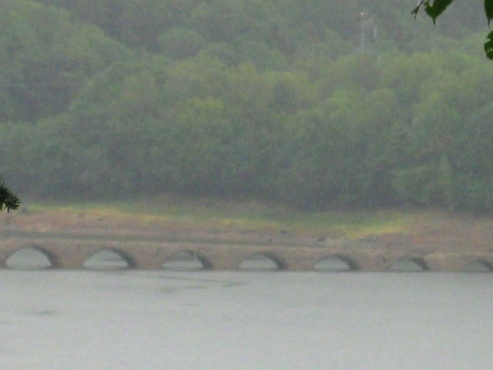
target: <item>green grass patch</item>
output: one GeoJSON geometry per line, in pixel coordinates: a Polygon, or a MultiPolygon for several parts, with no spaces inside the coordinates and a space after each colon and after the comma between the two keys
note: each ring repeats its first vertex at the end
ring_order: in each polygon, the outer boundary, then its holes
{"type": "Polygon", "coordinates": [[[227,200],[207,198],[185,198],[165,196],[151,198],[110,202],[56,203],[24,202],[24,206],[32,213],[44,211],[77,213],[82,216],[87,215],[108,219],[130,218],[138,224],[152,224],[180,225],[187,228],[208,229],[222,232],[239,231],[254,233],[288,233],[296,235],[308,235],[316,237],[345,238],[352,239],[370,235],[404,232],[418,219],[426,218],[426,213],[406,212],[391,210],[363,211],[302,212],[280,204],[246,200],[227,200]]]}

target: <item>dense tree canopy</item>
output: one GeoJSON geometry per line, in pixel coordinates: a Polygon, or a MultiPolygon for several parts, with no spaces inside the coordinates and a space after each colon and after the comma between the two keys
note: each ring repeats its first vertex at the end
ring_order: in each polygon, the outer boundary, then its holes
{"type": "Polygon", "coordinates": [[[479,211],[493,211],[493,105],[493,71],[476,47],[481,34],[476,15],[482,11],[463,2],[454,3],[460,14],[443,14],[437,27],[419,18],[414,23],[406,2],[363,0],[86,0],[1,0],[0,67],[0,173],[19,195],[85,199],[125,197],[165,193],[278,199],[308,210],[332,207],[432,206],[479,211]]]}

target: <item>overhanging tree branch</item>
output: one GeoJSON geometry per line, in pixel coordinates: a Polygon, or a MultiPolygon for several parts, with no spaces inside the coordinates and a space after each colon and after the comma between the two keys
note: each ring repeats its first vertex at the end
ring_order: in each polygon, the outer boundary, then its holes
{"type": "MultiPolygon", "coordinates": [[[[421,7],[423,7],[427,15],[432,19],[435,25],[436,20],[448,7],[454,0],[420,0],[412,11],[411,13],[416,17],[421,7]]],[[[484,45],[485,52],[488,59],[493,60],[493,31],[490,32],[484,45]]],[[[493,0],[484,0],[484,8],[486,17],[488,22],[488,26],[490,26],[490,23],[493,18],[493,0]]]]}
{"type": "Polygon", "coordinates": [[[0,180],[0,211],[7,210],[7,212],[10,212],[19,208],[20,204],[20,202],[19,198],[10,191],[6,186],[4,182],[0,180]]]}

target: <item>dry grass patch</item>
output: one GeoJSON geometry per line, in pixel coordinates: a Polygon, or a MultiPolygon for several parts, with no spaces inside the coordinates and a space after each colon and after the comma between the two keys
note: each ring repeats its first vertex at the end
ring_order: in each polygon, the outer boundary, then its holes
{"type": "Polygon", "coordinates": [[[425,245],[443,245],[448,243],[453,248],[464,245],[487,247],[493,238],[493,224],[489,217],[477,218],[472,216],[438,211],[409,211],[389,210],[342,212],[301,212],[280,204],[247,200],[228,200],[208,198],[186,198],[162,196],[153,198],[117,202],[65,204],[31,202],[25,201],[22,209],[14,214],[0,213],[0,231],[62,234],[74,236],[94,236],[161,239],[251,243],[274,243],[290,245],[311,244],[321,240],[343,240],[396,235],[406,235],[417,243],[425,245]]]}

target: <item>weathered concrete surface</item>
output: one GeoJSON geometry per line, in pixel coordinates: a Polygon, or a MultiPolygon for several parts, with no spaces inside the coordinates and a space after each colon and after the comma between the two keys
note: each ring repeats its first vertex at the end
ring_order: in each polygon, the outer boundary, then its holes
{"type": "Polygon", "coordinates": [[[102,250],[112,250],[125,260],[130,268],[141,269],[161,269],[164,263],[180,252],[188,252],[194,255],[206,269],[219,270],[237,270],[242,262],[255,255],[262,255],[271,259],[281,270],[298,271],[312,271],[319,262],[329,258],[337,258],[345,262],[353,271],[386,271],[399,261],[412,261],[425,270],[449,272],[463,271],[472,263],[480,263],[491,269],[493,265],[493,253],[467,251],[463,253],[429,251],[419,246],[407,245],[401,241],[395,245],[363,242],[346,245],[305,246],[259,245],[235,245],[208,243],[176,242],[151,242],[96,240],[89,241],[58,238],[54,239],[4,238],[0,240],[0,267],[6,267],[6,262],[10,256],[19,250],[30,247],[40,251],[50,260],[52,268],[81,269],[90,257],[102,250]]]}

